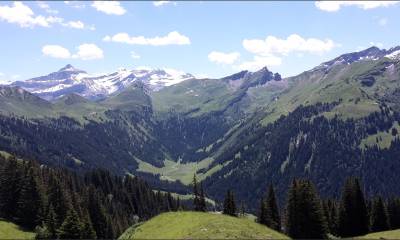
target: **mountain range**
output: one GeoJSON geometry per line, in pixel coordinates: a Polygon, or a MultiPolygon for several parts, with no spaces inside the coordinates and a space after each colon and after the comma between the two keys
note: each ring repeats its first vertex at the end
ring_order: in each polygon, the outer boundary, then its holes
{"type": "Polygon", "coordinates": [[[172,85],[188,79],[194,78],[193,75],[184,73],[171,69],[137,69],[131,70],[123,69],[119,69],[115,72],[107,74],[90,75],[85,71],[76,68],[69,64],[57,71],[44,76],[37,77],[22,81],[13,82],[10,86],[18,86],[47,100],[54,100],[65,95],[72,93],[78,94],[92,100],[101,99],[113,94],[119,93],[127,87],[136,82],[140,81],[147,85],[152,91],[157,91],[166,86],[172,85]]]}
{"type": "Polygon", "coordinates": [[[49,75],[13,83],[9,86],[0,86],[0,150],[35,159],[50,165],[61,165],[79,172],[94,168],[106,168],[118,174],[131,174],[145,178],[156,188],[182,193],[190,191],[189,185],[194,174],[203,182],[209,196],[219,202],[223,197],[223,189],[232,188],[237,193],[237,197],[249,203],[251,208],[255,207],[266,186],[272,182],[277,188],[277,195],[282,203],[288,185],[293,177],[307,177],[315,182],[323,195],[335,197],[347,176],[358,175],[367,186],[366,194],[400,194],[400,187],[395,184],[400,165],[400,141],[398,136],[400,115],[400,46],[386,50],[372,47],[362,51],[345,54],[295,76],[285,78],[264,68],[254,72],[244,71],[219,79],[198,79],[189,74],[160,70],[123,70],[110,74],[94,77],[69,65],[49,75]]]}

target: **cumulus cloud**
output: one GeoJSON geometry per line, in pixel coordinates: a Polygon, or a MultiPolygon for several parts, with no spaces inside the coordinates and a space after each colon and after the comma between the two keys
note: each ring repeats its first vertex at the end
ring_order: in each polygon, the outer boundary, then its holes
{"type": "Polygon", "coordinates": [[[240,56],[240,53],[236,52],[226,53],[216,51],[212,51],[208,56],[209,61],[214,62],[220,64],[232,64],[236,61],[237,61],[240,56]]]}
{"type": "Polygon", "coordinates": [[[154,46],[177,45],[188,45],[191,43],[189,38],[183,35],[176,31],[172,31],[174,32],[170,32],[168,35],[161,37],[157,36],[152,38],[147,38],[143,36],[129,36],[129,34],[125,33],[118,33],[113,36],[104,36],[103,41],[109,42],[109,41],[121,43],[125,43],[135,45],[149,45],[154,46]]]}
{"type": "Polygon", "coordinates": [[[59,45],[47,45],[43,46],[42,51],[43,54],[50,57],[61,59],[71,59],[71,58],[84,60],[88,60],[101,59],[104,57],[103,52],[104,51],[97,46],[98,45],[93,44],[89,44],[85,43],[77,47],[78,50],[77,53],[72,55],[69,50],[59,45]]]}
{"type": "Polygon", "coordinates": [[[100,59],[104,58],[103,52],[104,51],[97,46],[98,45],[92,44],[83,44],[79,46],[78,47],[78,52],[72,56],[72,58],[76,58],[84,60],[89,60],[100,59]]]}
{"type": "Polygon", "coordinates": [[[356,6],[364,10],[377,8],[382,7],[388,7],[396,4],[400,2],[398,1],[317,1],[316,3],[315,1],[315,6],[319,9],[324,11],[333,12],[340,11],[341,7],[350,6],[356,6]]]}
{"type": "Polygon", "coordinates": [[[32,27],[36,26],[49,27],[53,22],[59,18],[52,17],[45,17],[41,15],[35,16],[35,15],[31,8],[21,2],[15,2],[10,6],[6,5],[4,6],[0,6],[0,19],[9,23],[13,23],[17,24],[22,27],[32,27]]]}
{"type": "Polygon", "coordinates": [[[270,67],[271,66],[278,66],[282,64],[282,60],[280,57],[272,56],[254,56],[252,61],[247,61],[243,62],[237,66],[234,67],[239,70],[243,70],[256,71],[266,66],[270,67]]]}
{"type": "Polygon", "coordinates": [[[139,59],[142,57],[140,55],[133,51],[130,52],[132,58],[135,59],[139,59]]]}
{"type": "Polygon", "coordinates": [[[285,39],[281,39],[274,36],[269,36],[265,39],[247,39],[243,40],[243,47],[248,51],[255,54],[263,56],[269,56],[275,54],[287,55],[292,52],[299,52],[319,54],[330,51],[336,45],[333,41],[329,39],[323,40],[312,38],[305,39],[295,33],[285,39]]]}
{"type": "MultiPolygon", "coordinates": [[[[22,2],[15,2],[10,6],[0,6],[0,20],[5,21],[9,23],[17,24],[21,27],[28,27],[32,28],[36,26],[45,27],[50,27],[55,24],[58,24],[62,26],[67,27],[79,29],[84,29],[85,27],[84,23],[80,21],[71,21],[65,22],[63,18],[58,17],[54,16],[47,16],[47,17],[40,15],[35,15],[35,14],[30,7],[26,5],[22,2]]],[[[39,7],[46,10],[51,10],[49,5],[43,2],[38,2],[39,7]]],[[[93,26],[88,29],[94,28],[93,26]]]]}
{"type": "Polygon", "coordinates": [[[57,45],[46,45],[42,47],[42,53],[47,56],[55,58],[66,59],[70,58],[71,56],[69,50],[61,46],[57,45]]]}
{"type": "Polygon", "coordinates": [[[177,3],[170,1],[153,1],[153,5],[157,7],[160,7],[164,5],[171,4],[177,5],[175,4],[177,3]]]}
{"type": "Polygon", "coordinates": [[[116,1],[94,1],[92,5],[91,6],[95,8],[98,11],[105,13],[109,15],[123,15],[127,12],[126,11],[121,5],[120,2],[116,1]]]}

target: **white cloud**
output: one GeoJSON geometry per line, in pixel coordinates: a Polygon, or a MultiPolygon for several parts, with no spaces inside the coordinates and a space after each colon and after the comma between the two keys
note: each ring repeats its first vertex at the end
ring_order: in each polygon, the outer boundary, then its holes
{"type": "Polygon", "coordinates": [[[315,1],[315,6],[321,10],[330,12],[334,12],[338,11],[342,8],[340,7],[351,6],[356,6],[360,8],[365,10],[370,9],[381,7],[386,7],[394,5],[398,3],[400,1],[317,1],[316,3],[315,1]]]}
{"type": "Polygon", "coordinates": [[[105,13],[109,15],[122,15],[126,13],[126,11],[120,4],[120,2],[116,1],[94,1],[92,5],[91,6],[95,8],[97,10],[101,12],[105,13]]]}
{"type": "Polygon", "coordinates": [[[248,51],[254,54],[265,56],[269,56],[275,54],[287,55],[292,52],[301,52],[319,54],[330,51],[330,50],[337,45],[333,41],[329,39],[323,40],[312,38],[305,39],[295,33],[285,39],[281,39],[274,36],[268,36],[265,40],[261,39],[243,39],[243,47],[248,51]]]}
{"type": "Polygon", "coordinates": [[[142,57],[136,53],[137,52],[131,51],[130,53],[132,58],[135,59],[139,59],[142,57]]]}
{"type": "Polygon", "coordinates": [[[47,56],[55,58],[66,59],[70,58],[71,56],[69,50],[61,46],[57,45],[46,45],[42,47],[42,53],[47,56]]]}
{"type": "Polygon", "coordinates": [[[55,58],[64,59],[68,59],[72,58],[84,60],[88,60],[101,59],[104,57],[103,52],[104,51],[97,46],[98,45],[93,44],[89,44],[85,43],[78,46],[78,52],[75,54],[71,55],[70,51],[67,49],[61,46],[57,45],[45,45],[42,49],[42,53],[47,56],[55,58]]]}
{"type": "Polygon", "coordinates": [[[386,18],[381,18],[380,20],[379,18],[378,24],[381,26],[386,26],[388,22],[388,19],[386,18]]]}
{"type": "Polygon", "coordinates": [[[66,23],[63,24],[63,26],[64,26],[77,29],[84,29],[85,27],[84,23],[78,20],[79,21],[70,21],[66,23]]]}
{"type": "Polygon", "coordinates": [[[118,33],[111,37],[112,36],[105,36],[102,41],[110,41],[114,42],[125,43],[135,45],[149,45],[154,46],[177,45],[188,45],[191,43],[189,38],[183,35],[176,31],[172,31],[174,32],[170,32],[168,35],[161,37],[157,36],[152,38],[146,38],[143,36],[130,36],[126,33],[118,33]]]}
{"type": "Polygon", "coordinates": [[[171,4],[176,5],[176,2],[168,1],[153,1],[153,5],[157,7],[160,7],[164,5],[171,4]]]}
{"type": "Polygon", "coordinates": [[[76,1],[64,1],[65,4],[77,9],[82,9],[86,7],[86,5],[81,3],[82,2],[76,1]]]}
{"type": "MultiPolygon", "coordinates": [[[[46,27],[50,27],[54,24],[59,24],[65,27],[69,27],[73,28],[82,29],[84,28],[84,23],[80,21],[73,21],[65,22],[63,18],[52,16],[47,16],[47,17],[40,15],[35,15],[35,14],[30,7],[26,5],[21,2],[14,2],[12,6],[0,6],[0,20],[7,21],[8,23],[12,23],[17,24],[21,27],[28,27],[32,28],[36,26],[46,27]]],[[[39,7],[46,10],[50,9],[49,5],[43,2],[38,2],[39,7]]],[[[90,29],[94,27],[90,27],[90,29]]]]}
{"type": "Polygon", "coordinates": [[[12,75],[11,78],[15,80],[22,77],[20,76],[22,75],[16,74],[14,75],[12,75]]]}
{"type": "Polygon", "coordinates": [[[97,46],[98,45],[92,44],[83,44],[79,46],[78,47],[78,52],[72,56],[72,58],[76,58],[84,60],[89,60],[100,59],[104,58],[103,52],[104,51],[97,46]]]}
{"type": "Polygon", "coordinates": [[[244,62],[237,66],[234,67],[239,70],[243,70],[256,71],[266,66],[268,67],[273,66],[278,66],[282,64],[282,60],[280,57],[272,56],[254,56],[252,61],[248,61],[244,62]]]}
{"type": "Polygon", "coordinates": [[[4,76],[5,74],[1,72],[0,71],[0,76],[4,76]]]}
{"type": "Polygon", "coordinates": [[[53,9],[46,3],[42,1],[37,1],[38,6],[42,9],[44,9],[47,13],[52,14],[58,14],[58,10],[53,9]]]}
{"type": "Polygon", "coordinates": [[[240,53],[236,52],[226,53],[214,51],[212,51],[208,56],[209,61],[214,62],[220,64],[232,64],[239,59],[240,55],[240,53]]]}
{"type": "Polygon", "coordinates": [[[45,17],[40,15],[36,17],[31,8],[21,2],[14,2],[12,6],[4,5],[6,6],[0,6],[0,19],[9,23],[15,23],[22,27],[31,27],[36,26],[49,27],[52,22],[55,18],[53,17],[45,17]]]}

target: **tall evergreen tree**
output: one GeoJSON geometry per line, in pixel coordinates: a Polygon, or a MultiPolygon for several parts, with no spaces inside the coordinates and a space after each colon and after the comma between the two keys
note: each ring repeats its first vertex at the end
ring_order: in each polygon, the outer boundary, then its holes
{"type": "Polygon", "coordinates": [[[229,190],[228,190],[225,197],[224,202],[223,210],[223,214],[231,215],[232,216],[236,216],[236,205],[234,197],[234,195],[233,191],[229,190]]]}
{"type": "Polygon", "coordinates": [[[257,222],[264,225],[267,225],[268,220],[267,219],[267,210],[265,198],[262,198],[260,202],[260,206],[257,218],[257,222]]]}
{"type": "Polygon", "coordinates": [[[89,203],[88,210],[93,227],[96,233],[98,238],[108,238],[109,234],[112,231],[108,230],[108,220],[106,216],[106,212],[103,205],[101,203],[99,199],[99,197],[95,189],[91,187],[89,190],[89,203]]]}
{"type": "Polygon", "coordinates": [[[200,183],[200,188],[199,205],[199,211],[206,212],[207,210],[206,199],[204,190],[203,185],[204,184],[200,183]]]}
{"type": "Polygon", "coordinates": [[[193,206],[195,211],[201,211],[201,202],[200,196],[196,174],[194,174],[192,183],[193,187],[193,206]]]}
{"type": "Polygon", "coordinates": [[[0,176],[0,217],[8,219],[13,219],[17,206],[17,202],[19,198],[19,194],[21,185],[20,183],[21,179],[21,172],[18,167],[18,163],[14,156],[8,160],[6,160],[5,166],[1,169],[0,176]]]}
{"type": "Polygon", "coordinates": [[[17,202],[16,216],[15,218],[17,223],[21,224],[20,225],[29,229],[33,229],[42,222],[43,207],[43,203],[42,196],[35,178],[32,167],[30,168],[24,177],[21,182],[19,198],[17,202]]]}
{"type": "Polygon", "coordinates": [[[327,237],[327,229],[325,220],[322,209],[320,200],[312,183],[306,180],[294,180],[288,194],[287,212],[286,221],[287,221],[286,226],[288,235],[293,238],[306,239],[323,239],[327,237]]]}
{"type": "Polygon", "coordinates": [[[364,235],[369,232],[369,221],[367,208],[365,199],[358,178],[350,178],[347,179],[343,189],[342,196],[339,208],[339,218],[338,231],[340,236],[345,237],[364,235]],[[357,221],[353,220],[357,218],[357,221]]]}
{"type": "Polygon", "coordinates": [[[267,198],[266,199],[266,225],[271,228],[277,231],[281,231],[281,221],[279,212],[279,208],[277,204],[275,193],[274,189],[272,185],[270,185],[267,198]]]}
{"type": "Polygon", "coordinates": [[[323,201],[323,205],[324,215],[327,222],[327,225],[329,232],[330,233],[335,236],[337,235],[337,227],[338,217],[337,206],[335,201],[331,199],[327,199],[329,200],[323,201]]]}
{"type": "Polygon", "coordinates": [[[55,239],[57,236],[57,217],[53,207],[51,203],[50,206],[48,208],[47,214],[44,222],[44,226],[48,232],[48,235],[50,239],[55,239]]]}
{"type": "Polygon", "coordinates": [[[392,198],[388,200],[387,208],[388,216],[391,230],[392,229],[396,229],[400,228],[400,199],[398,198],[392,198]]]}
{"type": "Polygon", "coordinates": [[[63,239],[81,239],[82,237],[82,228],[83,230],[82,224],[76,212],[76,211],[71,209],[71,210],[67,212],[67,216],[58,230],[58,238],[63,239]]]}
{"type": "Polygon", "coordinates": [[[384,202],[381,197],[375,198],[372,204],[371,219],[371,231],[374,232],[385,231],[389,229],[389,225],[387,213],[386,208],[384,202]]]}

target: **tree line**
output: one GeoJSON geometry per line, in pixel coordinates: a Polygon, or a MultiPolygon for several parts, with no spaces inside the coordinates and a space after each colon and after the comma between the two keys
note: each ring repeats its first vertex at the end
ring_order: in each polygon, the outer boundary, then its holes
{"type": "Polygon", "coordinates": [[[127,176],[123,177],[111,175],[107,170],[94,170],[81,175],[62,169],[53,169],[35,162],[18,159],[12,156],[6,159],[0,156],[0,218],[14,222],[27,229],[36,231],[36,239],[108,239],[117,238],[126,229],[136,222],[145,220],[162,212],[169,211],[175,211],[181,207],[181,201],[172,197],[170,193],[155,192],[143,181],[136,177],[127,176]]]}
{"type": "MultiPolygon", "coordinates": [[[[292,238],[297,239],[327,239],[329,235],[340,237],[348,237],[361,236],[371,232],[377,232],[400,228],[400,198],[396,197],[391,197],[385,200],[380,196],[368,199],[365,196],[359,179],[355,177],[351,177],[346,180],[341,193],[341,197],[337,199],[321,199],[312,181],[305,179],[294,179],[291,183],[287,193],[286,205],[283,209],[279,208],[273,185],[270,185],[266,193],[260,201],[256,221],[274,230],[285,233],[292,238]]],[[[233,191],[227,190],[223,203],[222,213],[232,216],[237,216],[244,215],[243,202],[238,210],[233,191]]],[[[199,203],[194,200],[194,211],[207,211],[206,207],[200,207],[199,203]]],[[[194,177],[193,185],[195,191],[197,182],[194,177]]],[[[204,197],[204,188],[201,193],[204,197]]]]}

